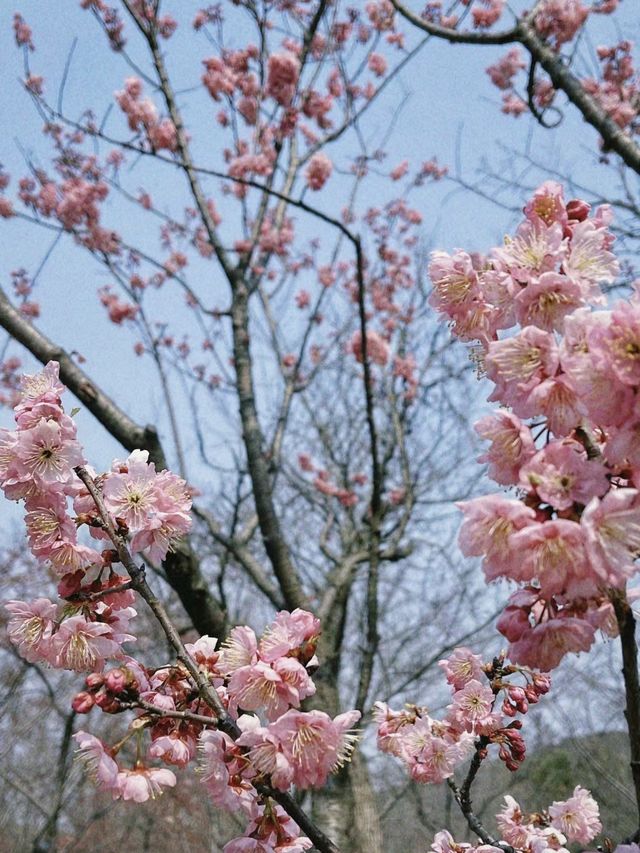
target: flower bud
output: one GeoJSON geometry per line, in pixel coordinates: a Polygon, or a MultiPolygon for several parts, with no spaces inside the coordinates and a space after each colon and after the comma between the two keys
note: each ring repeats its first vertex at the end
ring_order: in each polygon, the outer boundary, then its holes
{"type": "Polygon", "coordinates": [[[83,714],[88,713],[93,707],[95,703],[93,695],[83,690],[74,697],[71,704],[74,712],[83,714]]]}
{"type": "Polygon", "coordinates": [[[125,690],[128,684],[128,671],[121,668],[117,668],[107,672],[105,679],[105,684],[108,690],[112,693],[120,693],[125,690]]]}
{"type": "Polygon", "coordinates": [[[550,687],[550,679],[548,676],[541,673],[533,673],[533,683],[539,695],[544,695],[549,691],[550,687]]]}
{"type": "Polygon", "coordinates": [[[95,702],[104,712],[111,713],[113,712],[114,707],[118,707],[118,701],[102,686],[95,694],[95,702]]]}
{"type": "Polygon", "coordinates": [[[505,699],[502,705],[502,711],[504,715],[510,717],[514,717],[516,713],[516,707],[509,702],[508,699],[505,699]]]}
{"type": "Polygon", "coordinates": [[[586,219],[592,207],[586,201],[579,199],[573,199],[566,203],[566,211],[569,218],[580,222],[586,219]]]}
{"type": "Polygon", "coordinates": [[[535,704],[539,701],[540,697],[538,693],[533,685],[528,685],[525,689],[525,694],[529,704],[535,704]]]}
{"type": "Polygon", "coordinates": [[[95,690],[100,687],[101,687],[104,681],[104,676],[100,673],[90,673],[86,678],[86,683],[87,687],[91,690],[95,690]]]}

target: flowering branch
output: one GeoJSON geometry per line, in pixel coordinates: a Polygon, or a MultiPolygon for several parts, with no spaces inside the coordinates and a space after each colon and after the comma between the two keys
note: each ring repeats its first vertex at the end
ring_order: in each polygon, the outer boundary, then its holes
{"type": "Polygon", "coordinates": [[[538,64],[548,75],[555,89],[564,92],[585,119],[601,135],[605,150],[617,153],[625,164],[636,173],[640,175],[640,148],[625,131],[605,110],[593,95],[588,92],[579,78],[574,75],[562,58],[538,32],[535,25],[535,10],[517,21],[515,27],[499,32],[469,32],[439,25],[415,14],[399,0],[390,0],[395,9],[414,26],[434,37],[458,44],[487,45],[521,44],[529,52],[532,62],[538,64]]]}
{"type": "MultiPolygon", "coordinates": [[[[9,334],[23,345],[44,365],[52,361],[59,362],[62,380],[114,438],[130,451],[140,447],[145,448],[159,469],[166,468],[165,456],[155,426],[140,427],[105,394],[59,345],[55,344],[15,309],[0,287],[0,324],[9,334]]],[[[223,635],[225,627],[225,616],[202,575],[197,559],[187,542],[180,542],[166,557],[164,567],[168,580],[179,596],[195,627],[202,633],[223,635]]]]}

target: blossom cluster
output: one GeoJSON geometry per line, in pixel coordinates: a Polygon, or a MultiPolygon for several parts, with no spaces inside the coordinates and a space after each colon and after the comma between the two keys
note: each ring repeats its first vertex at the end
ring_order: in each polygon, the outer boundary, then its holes
{"type": "MultiPolygon", "coordinates": [[[[576,786],[571,797],[564,801],[556,801],[544,811],[531,814],[524,813],[514,797],[506,794],[504,808],[495,816],[502,840],[516,850],[534,853],[538,851],[553,850],[559,853],[568,853],[566,845],[572,841],[584,845],[592,841],[602,829],[598,805],[586,789],[576,786]]],[[[456,842],[447,830],[437,833],[431,848],[436,853],[466,853],[473,850],[483,853],[496,853],[504,848],[488,844],[474,845],[456,842]]],[[[620,845],[620,853],[624,848],[620,845]]]]}
{"type": "Polygon", "coordinates": [[[112,748],[83,731],[75,735],[81,753],[100,789],[111,792],[113,797],[143,801],[159,792],[160,786],[176,784],[171,770],[149,766],[149,760],[138,759],[133,769],[122,769],[115,756],[129,737],[141,739],[145,728],[149,733],[148,759],[183,768],[200,753],[201,778],[214,803],[223,809],[241,812],[249,822],[244,835],[224,847],[226,851],[250,849],[248,839],[260,840],[265,850],[286,851],[309,848],[309,839],[299,837],[297,825],[272,801],[259,795],[255,786],[262,783],[287,792],[293,784],[299,789],[324,786],[330,773],[348,759],[355,739],[350,731],[361,715],[355,710],[332,719],[322,711],[299,711],[300,703],[316,691],[309,673],[318,666],[315,650],[320,631],[318,619],[306,611],[280,612],[259,639],[248,626],[235,627],[219,649],[214,638],[204,636],[185,648],[214,687],[240,733],[235,738],[217,728],[210,710],[195,693],[183,665],[146,669],[129,657],[107,672],[88,675],[85,689],[75,697],[73,707],[78,713],[88,713],[94,706],[111,715],[136,707],[140,709],[124,741],[112,748]]]}
{"type": "MultiPolygon", "coordinates": [[[[125,580],[113,569],[114,555],[111,550],[98,551],[78,539],[78,529],[85,525],[91,537],[100,541],[106,537],[95,503],[74,469],[87,463],[77,438],[75,421],[63,410],[58,363],[50,362],[41,373],[24,377],[15,410],[16,430],[0,430],[0,487],[8,499],[24,501],[28,545],[32,555],[59,578],[59,592],[65,601],[58,605],[43,597],[32,602],[12,601],[6,605],[10,613],[9,636],[26,659],[62,668],[92,672],[102,670],[106,659],[123,657],[122,644],[133,640],[128,624],[134,615],[132,591],[109,592],[125,580]]],[[[136,450],[125,460],[114,462],[113,468],[98,480],[106,507],[112,512],[121,530],[131,536],[131,550],[161,562],[173,542],[190,530],[190,499],[184,481],[167,471],[157,473],[146,452],[136,450]]]]}
{"type": "Polygon", "coordinates": [[[384,703],[376,703],[374,716],[378,724],[378,748],[401,759],[412,779],[422,783],[438,783],[452,777],[457,767],[476,750],[483,759],[490,744],[498,745],[500,758],[513,772],[525,758],[526,750],[520,731],[523,723],[515,715],[527,713],[530,704],[535,704],[550,688],[548,676],[508,664],[502,657],[488,663],[465,647],[459,647],[449,658],[439,661],[452,692],[452,701],[443,720],[432,719],[426,708],[412,705],[401,711],[393,711],[384,703]],[[522,685],[510,680],[514,675],[523,678],[522,685]]]}
{"type": "Polygon", "coordinates": [[[79,751],[97,785],[115,798],[142,802],[177,783],[172,770],[153,763],[183,767],[201,755],[202,780],[216,805],[243,813],[249,825],[242,837],[230,842],[224,850],[302,851],[312,846],[288,815],[269,798],[257,793],[263,783],[283,791],[324,786],[330,773],[348,759],[355,740],[351,730],[361,715],[353,710],[333,719],[321,711],[301,711],[301,703],[316,692],[311,675],[318,664],[315,651],[320,631],[319,619],[306,611],[280,612],[260,638],[247,626],[235,627],[219,649],[216,639],[205,636],[186,646],[186,652],[214,690],[230,721],[225,731],[195,687],[192,675],[183,662],[150,669],[125,653],[123,645],[136,639],[127,629],[135,614],[135,585],[114,570],[122,555],[113,547],[98,551],[77,541],[77,529],[85,526],[92,538],[114,546],[114,529],[132,554],[142,553],[149,560],[162,561],[174,541],[190,529],[190,499],[185,482],[168,471],[156,472],[145,451],[133,451],[126,460],[115,460],[111,470],[98,477],[87,468],[73,418],[64,413],[58,363],[50,362],[40,374],[24,377],[15,410],[17,429],[1,431],[0,486],[8,498],[25,502],[28,542],[34,557],[59,575],[59,604],[46,599],[7,602],[9,638],[28,661],[87,673],[85,687],[73,700],[74,711],[85,714],[97,708],[111,715],[133,710],[136,714],[125,736],[111,747],[84,730],[75,733],[79,751]],[[136,758],[131,768],[119,760],[119,754],[132,738],[136,743],[136,758]],[[80,465],[89,473],[100,496],[97,500],[80,476],[80,465]]]}
{"type": "MultiPolygon", "coordinates": [[[[638,120],[638,78],[631,55],[632,44],[625,40],[614,46],[599,46],[596,51],[602,67],[601,79],[585,77],[580,81],[585,90],[591,94],[602,109],[622,128],[636,134],[640,127],[638,120]]],[[[611,14],[616,10],[619,0],[603,0],[586,5],[580,0],[542,0],[536,6],[530,21],[540,38],[558,53],[577,38],[591,14],[611,14]]],[[[548,75],[534,76],[527,84],[527,94],[520,95],[516,90],[517,80],[529,64],[519,48],[511,48],[486,70],[493,84],[502,91],[502,112],[516,117],[532,109],[543,112],[553,104],[556,92],[548,75]]]]}
{"type": "Polygon", "coordinates": [[[169,117],[160,118],[157,109],[152,101],[147,98],[142,98],[142,81],[136,77],[130,77],[125,80],[124,89],[116,93],[116,101],[127,117],[129,128],[133,131],[143,133],[151,149],[155,151],[165,149],[172,151],[176,150],[177,144],[177,135],[175,126],[169,117]]]}
{"type": "Polygon", "coordinates": [[[541,186],[524,209],[525,217],[516,234],[486,256],[460,251],[434,254],[429,270],[433,284],[432,304],[450,320],[455,336],[479,342],[475,358],[494,387],[489,399],[502,407],[475,424],[479,435],[492,443],[479,460],[489,463],[488,474],[500,485],[518,487],[515,496],[499,493],[459,503],[464,519],[459,541],[464,555],[482,557],[487,582],[503,577],[519,583],[497,625],[508,640],[511,660],[548,671],[556,666],[567,651],[588,651],[598,628],[613,637],[617,630],[610,596],[622,593],[635,571],[635,557],[640,547],[640,396],[640,292],[606,310],[600,285],[613,283],[619,266],[612,252],[611,213],[606,205],[591,213],[588,203],[578,199],[565,202],[561,186],[549,181],[541,186]]]}

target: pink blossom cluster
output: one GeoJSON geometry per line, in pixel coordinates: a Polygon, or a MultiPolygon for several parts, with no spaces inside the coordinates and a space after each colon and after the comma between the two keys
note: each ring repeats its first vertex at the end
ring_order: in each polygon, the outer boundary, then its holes
{"type": "Polygon", "coordinates": [[[536,7],[533,22],[536,29],[541,36],[552,43],[557,50],[562,44],[572,41],[585,22],[589,15],[590,9],[582,3],[582,0],[542,0],[536,7]]]}
{"type": "Polygon", "coordinates": [[[296,823],[292,820],[280,806],[273,804],[271,801],[257,809],[244,835],[227,843],[223,849],[223,853],[300,853],[313,847],[312,842],[307,838],[300,835],[300,830],[296,823]]]}
{"type": "Polygon", "coordinates": [[[403,762],[412,779],[422,783],[439,783],[453,776],[455,769],[475,751],[485,758],[489,744],[499,745],[499,756],[509,770],[516,770],[525,757],[526,749],[520,732],[522,721],[513,717],[527,712],[530,704],[534,704],[549,690],[549,680],[546,676],[506,663],[502,657],[486,664],[466,647],[459,647],[449,658],[439,661],[452,692],[452,702],[447,708],[447,713],[443,720],[432,719],[425,707],[409,705],[403,711],[393,711],[384,703],[376,703],[374,716],[378,724],[377,739],[379,750],[396,756],[403,762]],[[523,687],[513,683],[509,679],[513,674],[524,678],[523,687]]]}
{"type": "Polygon", "coordinates": [[[489,474],[499,485],[519,488],[513,497],[500,493],[459,503],[464,516],[459,542],[465,556],[481,556],[487,581],[504,578],[519,583],[497,625],[509,641],[509,657],[516,662],[550,671],[568,651],[588,651],[598,628],[610,636],[617,634],[610,592],[623,590],[636,570],[635,557],[640,546],[640,444],[638,440],[640,417],[640,295],[618,302],[609,310],[592,310],[604,301],[599,285],[613,283],[619,266],[611,251],[610,210],[603,206],[590,215],[589,205],[579,199],[565,202],[560,185],[548,181],[533,194],[516,234],[485,257],[464,252],[434,253],[429,270],[433,284],[431,303],[451,321],[454,335],[479,342],[477,357],[494,388],[489,400],[504,407],[476,423],[476,431],[491,444],[480,460],[489,464],[489,474]]]}
{"type": "MultiPolygon", "coordinates": [[[[637,132],[638,98],[638,83],[631,57],[631,43],[622,41],[618,46],[598,48],[598,55],[603,67],[602,80],[586,77],[580,80],[583,86],[621,127],[637,132]]],[[[532,22],[539,35],[556,51],[560,52],[563,46],[575,40],[591,14],[611,14],[618,7],[618,0],[604,0],[587,5],[581,0],[543,0],[535,5],[532,22]]],[[[529,97],[517,93],[515,86],[518,75],[528,67],[519,48],[511,48],[499,60],[486,69],[493,84],[502,90],[502,111],[506,114],[518,116],[529,111],[529,97]]],[[[535,77],[532,82],[526,84],[534,106],[543,113],[554,102],[555,90],[550,79],[544,75],[535,77]]]]}
{"type": "MultiPolygon", "coordinates": [[[[28,545],[35,558],[50,568],[60,578],[59,591],[66,601],[61,607],[42,597],[33,602],[12,601],[6,606],[10,613],[9,636],[24,657],[66,669],[101,671],[106,659],[122,657],[122,644],[135,639],[128,632],[129,622],[134,615],[132,593],[113,595],[108,591],[123,580],[112,569],[113,554],[109,551],[100,552],[78,541],[78,527],[86,524],[92,537],[105,538],[94,502],[74,469],[86,463],[82,449],[77,440],[75,422],[64,411],[60,398],[65,388],[60,384],[58,363],[50,362],[41,373],[24,377],[15,410],[16,430],[0,430],[0,486],[8,499],[24,501],[28,545]],[[71,500],[75,516],[68,511],[71,500]]],[[[114,463],[114,469],[99,480],[105,502],[122,529],[130,533],[132,551],[144,551],[151,559],[162,560],[171,544],[190,528],[190,501],[184,481],[167,471],[156,474],[154,466],[147,463],[147,452],[135,451],[126,461],[114,463]]]]}
{"type": "Polygon", "coordinates": [[[640,133],[640,78],[634,64],[632,53],[633,46],[631,42],[624,40],[616,45],[608,47],[598,47],[597,54],[602,67],[602,79],[586,78],[583,82],[584,88],[593,95],[602,107],[618,126],[635,134],[640,133]]]}
{"type": "MultiPolygon", "coordinates": [[[[564,801],[555,801],[547,810],[529,814],[524,813],[514,797],[506,794],[504,807],[496,816],[502,842],[516,850],[528,853],[542,853],[547,850],[559,853],[568,853],[567,844],[574,841],[582,845],[590,843],[602,829],[598,806],[588,790],[577,785],[571,797],[564,801]]],[[[438,832],[430,849],[436,853],[498,853],[503,847],[487,844],[474,845],[456,842],[447,830],[438,832]]],[[[616,847],[616,853],[623,853],[623,846],[616,847]]]]}
{"type": "MultiPolygon", "coordinates": [[[[250,71],[250,62],[259,58],[259,51],[255,45],[250,45],[244,49],[224,51],[220,57],[212,57],[204,60],[205,72],[202,77],[202,81],[214,100],[218,101],[225,97],[232,97],[236,92],[240,95],[239,109],[243,100],[251,99],[256,108],[260,88],[257,76],[254,72],[250,71]]],[[[248,109],[245,102],[244,113],[248,109]]]]}
{"type": "Polygon", "coordinates": [[[123,90],[116,92],[115,97],[118,104],[127,117],[129,128],[133,131],[144,134],[146,140],[153,151],[166,150],[175,151],[177,147],[177,135],[175,126],[169,117],[160,118],[155,103],[148,98],[142,98],[143,85],[141,80],[137,77],[129,77],[125,81],[123,90]]]}
{"type": "Polygon", "coordinates": [[[203,28],[206,24],[219,22],[222,18],[220,8],[219,6],[213,4],[205,8],[199,9],[193,19],[192,24],[193,28],[197,31],[203,28]]]}
{"type": "Polygon", "coordinates": [[[133,768],[123,768],[119,766],[114,757],[115,750],[110,749],[96,737],[83,731],[78,731],[73,736],[78,746],[78,757],[85,765],[90,776],[101,789],[111,791],[114,800],[121,799],[138,803],[144,802],[161,794],[164,787],[173,787],[176,783],[175,773],[165,768],[147,767],[138,761],[133,768]]]}
{"type": "Polygon", "coordinates": [[[81,8],[93,11],[98,16],[102,23],[111,47],[115,51],[119,51],[123,49],[126,43],[124,35],[124,24],[117,8],[110,6],[103,0],[81,0],[80,4],[81,8]]]}
{"type": "Polygon", "coordinates": [[[101,304],[106,308],[110,321],[117,325],[122,324],[125,320],[134,320],[139,311],[139,306],[122,300],[115,294],[114,294],[109,286],[105,286],[98,291],[101,304]]]}
{"type": "Polygon", "coordinates": [[[130,620],[136,615],[135,609],[129,606],[123,606],[121,599],[113,603],[108,595],[94,600],[79,602],[66,602],[59,606],[45,598],[39,598],[31,602],[12,600],[5,603],[5,609],[11,614],[7,631],[10,640],[17,648],[20,655],[28,661],[80,672],[102,670],[106,659],[123,658],[122,643],[134,641],[135,637],[128,633],[130,620]]]}
{"type": "Polygon", "coordinates": [[[56,219],[66,231],[73,232],[77,239],[89,248],[108,253],[118,252],[118,236],[100,226],[100,206],[110,192],[108,186],[94,166],[87,162],[82,174],[65,176],[59,183],[42,173],[37,173],[37,181],[30,177],[20,178],[18,196],[21,201],[42,217],[56,219]]]}
{"type": "Polygon", "coordinates": [[[472,7],[472,19],[474,27],[481,29],[487,29],[494,25],[500,18],[504,9],[505,4],[504,0],[481,0],[472,7]]]}
{"type": "Polygon", "coordinates": [[[20,401],[20,382],[22,362],[16,357],[9,357],[0,363],[0,405],[4,405],[13,408],[20,401]]]}
{"type": "MultiPolygon", "coordinates": [[[[147,451],[135,450],[124,460],[114,460],[111,471],[101,476],[102,495],[106,507],[118,524],[119,528],[131,536],[129,549],[134,553],[143,552],[152,560],[161,562],[174,543],[191,529],[191,498],[184,480],[167,470],[156,472],[154,464],[148,461],[149,455],[147,451]]],[[[98,513],[89,494],[84,489],[75,500],[75,509],[94,537],[104,539],[107,535],[97,523],[98,513]]]]}
{"type": "Polygon", "coordinates": [[[571,797],[564,801],[556,801],[542,814],[526,815],[515,800],[510,795],[505,796],[505,807],[496,817],[501,834],[506,842],[519,849],[537,849],[542,845],[560,850],[569,842],[576,842],[583,845],[589,844],[602,829],[598,805],[586,789],[576,786],[571,797]]]}
{"type": "Polygon", "coordinates": [[[35,50],[32,38],[32,30],[20,13],[15,13],[13,17],[13,26],[16,44],[20,47],[23,47],[31,51],[35,50]]]}
{"type": "Polygon", "coordinates": [[[277,101],[282,107],[288,107],[292,102],[295,95],[300,69],[300,61],[293,52],[273,53],[269,58],[267,72],[266,93],[277,101]]]}
{"type": "Polygon", "coordinates": [[[85,689],[74,697],[73,708],[82,714],[96,707],[109,714],[140,708],[126,738],[113,748],[82,731],[75,737],[98,787],[118,798],[142,801],[160,792],[161,786],[176,784],[173,772],[150,766],[153,759],[182,768],[195,759],[199,747],[202,780],[216,806],[243,814],[248,823],[244,835],[227,844],[226,851],[249,849],[284,851],[309,849],[310,841],[300,836],[298,827],[275,803],[259,794],[255,785],[266,784],[285,792],[293,785],[300,789],[325,786],[328,776],[349,758],[355,739],[350,731],[361,716],[356,710],[332,718],[320,711],[300,712],[300,702],[316,692],[310,674],[318,665],[315,651],[320,632],[319,620],[307,611],[296,610],[291,613],[281,610],[259,639],[247,625],[234,628],[220,649],[215,638],[204,636],[185,648],[214,689],[238,726],[238,735],[233,737],[215,727],[215,718],[194,692],[187,671],[179,664],[147,670],[132,658],[122,657],[115,668],[87,676],[85,689]],[[138,736],[147,729],[150,736],[146,759],[139,756],[133,769],[122,769],[115,756],[129,737],[138,736]]]}
{"type": "Polygon", "coordinates": [[[326,154],[319,152],[311,157],[305,171],[305,176],[307,185],[311,190],[316,191],[320,190],[325,184],[331,176],[333,169],[333,164],[326,154]]]}
{"type": "MultiPolygon", "coordinates": [[[[380,366],[384,366],[388,363],[390,356],[390,347],[388,341],[384,339],[381,335],[373,330],[367,330],[366,339],[367,357],[371,362],[380,366]]],[[[359,363],[363,363],[363,347],[362,343],[363,339],[360,331],[355,331],[349,343],[348,348],[359,363]]]]}

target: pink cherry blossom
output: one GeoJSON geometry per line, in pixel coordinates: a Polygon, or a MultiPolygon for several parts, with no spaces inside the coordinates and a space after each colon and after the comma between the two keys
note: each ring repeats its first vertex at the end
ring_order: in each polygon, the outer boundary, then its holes
{"type": "Polygon", "coordinates": [[[590,343],[596,354],[600,353],[620,381],[626,385],[633,386],[640,384],[640,305],[637,301],[631,304],[627,303],[618,303],[611,314],[609,323],[605,326],[600,326],[596,328],[590,337],[590,343]]]}
{"type": "Polygon", "coordinates": [[[572,617],[561,619],[555,618],[539,624],[524,633],[519,640],[511,644],[508,651],[510,659],[516,663],[536,668],[547,672],[557,667],[563,657],[570,652],[588,651],[595,640],[595,629],[585,620],[572,617]]]}
{"type": "Polygon", "coordinates": [[[160,759],[167,763],[182,767],[187,765],[196,755],[196,741],[193,736],[181,735],[178,732],[155,738],[149,750],[149,756],[160,759]]]}
{"type": "Polygon", "coordinates": [[[534,510],[526,506],[519,501],[506,499],[500,495],[490,495],[455,504],[465,516],[459,535],[459,543],[462,553],[466,556],[483,556],[483,568],[488,582],[504,575],[509,577],[519,563],[519,557],[511,545],[511,534],[529,525],[536,524],[534,510]]]}
{"type": "MultiPolygon", "coordinates": [[[[370,361],[381,366],[386,365],[389,359],[390,353],[390,348],[388,343],[383,337],[373,330],[367,330],[366,336],[367,348],[367,356],[370,361]]],[[[355,331],[349,343],[349,351],[352,352],[358,362],[362,363],[363,359],[362,336],[360,331],[355,331]]]]}
{"type": "Polygon", "coordinates": [[[473,428],[482,438],[490,439],[492,443],[488,451],[478,457],[478,462],[489,463],[489,476],[500,485],[512,485],[519,481],[521,467],[530,460],[535,453],[535,446],[530,429],[518,418],[509,412],[501,411],[477,421],[473,428]]]}
{"type": "Polygon", "coordinates": [[[561,831],[570,841],[588,845],[602,829],[602,825],[599,819],[599,808],[589,791],[579,786],[575,786],[572,797],[565,801],[554,801],[548,810],[552,826],[561,831]]]}
{"type": "Polygon", "coordinates": [[[369,69],[375,76],[380,77],[384,76],[387,70],[387,61],[381,54],[375,53],[371,53],[368,58],[367,63],[369,69]]]}
{"type": "Polygon", "coordinates": [[[558,510],[569,509],[574,502],[586,505],[593,496],[600,497],[608,491],[610,486],[607,476],[607,470],[601,462],[589,460],[583,446],[578,442],[569,439],[552,441],[532,457],[520,471],[520,484],[535,491],[541,500],[548,503],[558,510]]]}
{"type": "Polygon", "coordinates": [[[320,711],[302,712],[291,709],[270,725],[269,731],[279,739],[285,757],[293,768],[293,783],[301,788],[320,787],[325,784],[329,773],[341,766],[348,758],[353,747],[354,737],[348,732],[360,718],[359,711],[352,711],[339,715],[333,720],[326,714],[320,711]]]}
{"type": "Polygon", "coordinates": [[[155,488],[155,467],[148,463],[148,451],[134,451],[125,462],[122,467],[126,469],[126,473],[119,473],[115,472],[108,477],[103,488],[103,494],[106,507],[113,515],[123,519],[130,529],[135,531],[145,527],[149,515],[154,513],[157,507],[157,496],[155,488]]]}
{"type": "Polygon", "coordinates": [[[480,295],[477,272],[474,268],[471,257],[465,252],[457,251],[452,255],[439,251],[432,253],[429,268],[429,273],[433,286],[433,291],[429,300],[432,306],[453,316],[466,304],[476,301],[480,295]]]}
{"type": "Polygon", "coordinates": [[[316,191],[320,190],[326,183],[332,174],[333,168],[332,162],[326,154],[319,152],[311,157],[305,171],[305,176],[307,185],[311,190],[316,191]]]}
{"type": "Polygon", "coordinates": [[[581,524],[585,532],[586,547],[591,565],[604,582],[620,587],[635,571],[634,556],[640,549],[640,505],[639,494],[635,489],[621,488],[610,491],[601,501],[595,496],[587,505],[581,519],[581,524]]]}
{"type": "Polygon", "coordinates": [[[52,661],[54,657],[51,641],[57,615],[57,607],[48,598],[39,598],[32,602],[25,602],[17,600],[6,601],[4,605],[11,615],[8,625],[7,632],[12,643],[17,646],[20,655],[28,661],[34,662],[41,661],[52,661]]]}
{"type": "Polygon", "coordinates": [[[62,668],[78,671],[100,671],[103,667],[106,659],[121,656],[122,652],[120,645],[114,638],[114,632],[110,626],[101,622],[89,622],[83,615],[76,615],[64,620],[52,640],[52,653],[55,657],[55,665],[62,668]]]}
{"type": "Polygon", "coordinates": [[[509,795],[504,795],[505,807],[496,815],[496,819],[502,838],[509,844],[518,848],[525,848],[528,842],[528,838],[529,834],[528,829],[523,822],[524,816],[520,806],[514,798],[509,795]]]}
{"type": "Polygon", "coordinates": [[[591,299],[601,297],[598,287],[600,283],[613,283],[619,272],[619,263],[610,249],[611,239],[606,227],[599,226],[591,219],[586,219],[573,227],[568,254],[563,263],[564,273],[581,285],[586,297],[591,299]]]}
{"type": "Polygon", "coordinates": [[[262,660],[268,662],[272,662],[298,649],[305,643],[317,639],[321,631],[320,621],[312,614],[299,608],[290,613],[286,611],[280,611],[274,620],[265,630],[259,644],[259,653],[262,660]]]}
{"type": "Polygon", "coordinates": [[[449,718],[454,720],[469,731],[473,731],[490,715],[495,698],[493,692],[489,686],[475,679],[471,679],[459,690],[453,694],[453,703],[449,708],[449,718]]]}
{"type": "Polygon", "coordinates": [[[293,706],[298,708],[301,700],[315,693],[315,688],[305,668],[295,660],[282,658],[275,661],[272,666],[260,661],[253,665],[241,667],[233,672],[228,687],[233,707],[239,707],[246,711],[255,711],[263,709],[270,720],[275,720],[293,706]]]}
{"type": "Polygon", "coordinates": [[[447,658],[439,661],[438,664],[446,674],[447,682],[452,685],[455,690],[461,690],[470,680],[479,680],[482,676],[483,672],[482,667],[482,658],[478,655],[472,653],[471,650],[465,647],[459,647],[447,658]]]}
{"type": "Polygon", "coordinates": [[[566,593],[575,596],[585,596],[596,593],[598,577],[592,570],[587,558],[583,528],[576,522],[563,519],[559,519],[530,526],[513,534],[510,541],[514,551],[520,555],[520,563],[510,576],[517,580],[526,581],[537,580],[543,595],[548,596],[566,593]]]}
{"type": "Polygon", "coordinates": [[[549,331],[562,331],[565,316],[584,304],[585,298],[579,284],[564,275],[560,275],[554,272],[545,272],[536,279],[532,281],[518,293],[515,299],[515,310],[517,321],[523,326],[531,325],[549,331]]]}
{"type": "Polygon", "coordinates": [[[72,734],[78,745],[79,758],[85,763],[89,774],[97,786],[103,790],[112,791],[117,791],[118,785],[119,768],[102,741],[90,734],[83,731],[72,734]]]}
{"type": "Polygon", "coordinates": [[[251,666],[258,662],[257,651],[258,645],[256,636],[253,630],[246,626],[237,626],[231,630],[223,645],[220,666],[221,670],[227,674],[231,673],[242,667],[251,666]]]}
{"type": "Polygon", "coordinates": [[[267,94],[271,96],[282,106],[289,106],[293,100],[300,71],[300,63],[297,57],[289,52],[271,54],[268,61],[268,72],[266,88],[267,94]]]}
{"type": "Polygon", "coordinates": [[[553,336],[548,332],[529,326],[512,337],[490,343],[485,360],[485,367],[488,377],[496,383],[496,389],[489,399],[494,400],[498,399],[511,406],[515,414],[522,418],[534,415],[536,411],[531,411],[530,394],[540,382],[554,375],[559,365],[558,350],[553,336]]]}
{"type": "Polygon", "coordinates": [[[563,261],[566,250],[562,227],[557,221],[548,226],[539,220],[534,222],[527,220],[518,227],[515,238],[506,237],[504,247],[494,249],[493,254],[500,268],[507,272],[517,281],[523,284],[528,284],[543,273],[553,271],[557,264],[563,261]]]}
{"type": "Polygon", "coordinates": [[[543,0],[536,7],[536,13],[534,19],[535,27],[543,37],[552,40],[556,48],[573,39],[587,18],[590,10],[579,0],[543,0]]]}
{"type": "MultiPolygon", "coordinates": [[[[539,222],[548,227],[554,223],[559,223],[564,227],[569,219],[564,200],[563,186],[555,181],[546,181],[536,189],[533,195],[524,208],[525,217],[532,222],[539,222]]],[[[519,68],[524,69],[524,63],[519,68]]]]}
{"type": "Polygon", "coordinates": [[[113,793],[114,799],[132,800],[137,803],[146,802],[149,798],[154,799],[163,792],[163,787],[174,787],[177,781],[173,772],[164,768],[151,768],[137,767],[132,770],[127,769],[118,771],[117,786],[113,793]]]}
{"type": "Polygon", "coordinates": [[[74,475],[72,467],[84,464],[84,458],[81,448],[77,442],[64,436],[59,425],[52,421],[41,420],[37,426],[20,433],[16,449],[16,460],[18,475],[23,478],[33,477],[45,484],[57,483],[64,484],[69,482],[74,475]]]}

